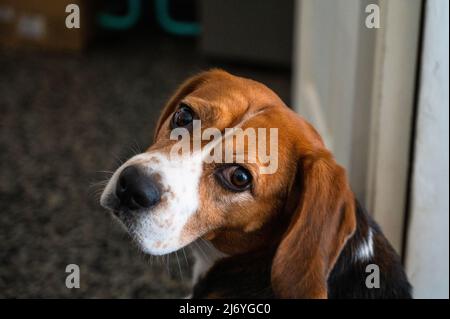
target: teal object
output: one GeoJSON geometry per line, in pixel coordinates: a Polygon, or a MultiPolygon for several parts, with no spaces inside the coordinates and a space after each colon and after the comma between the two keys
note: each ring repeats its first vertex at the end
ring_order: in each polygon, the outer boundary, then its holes
{"type": "Polygon", "coordinates": [[[98,21],[103,28],[117,30],[125,30],[130,28],[134,26],[138,20],[140,16],[141,10],[141,4],[140,0],[128,0],[128,11],[127,15],[121,16],[113,15],[106,13],[100,13],[98,21]]]}
{"type": "Polygon", "coordinates": [[[155,0],[156,17],[159,24],[166,32],[177,35],[186,36],[196,36],[200,34],[201,29],[199,24],[194,22],[183,22],[177,21],[171,18],[169,12],[169,0],[155,0]]]}

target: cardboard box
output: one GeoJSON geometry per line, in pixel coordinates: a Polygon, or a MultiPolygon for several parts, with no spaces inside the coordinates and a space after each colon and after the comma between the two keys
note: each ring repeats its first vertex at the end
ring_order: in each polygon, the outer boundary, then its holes
{"type": "Polygon", "coordinates": [[[89,40],[93,33],[94,25],[93,0],[0,0],[0,46],[15,48],[39,48],[47,50],[70,51],[79,51],[85,48],[89,40]],[[66,13],[66,6],[70,4],[77,4],[80,10],[80,28],[66,28],[66,18],[70,13],[66,13]]]}

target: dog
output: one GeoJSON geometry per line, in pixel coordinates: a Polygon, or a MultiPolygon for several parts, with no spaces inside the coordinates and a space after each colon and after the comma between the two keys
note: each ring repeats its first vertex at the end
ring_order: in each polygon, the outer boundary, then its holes
{"type": "MultiPolygon", "coordinates": [[[[178,250],[198,240],[206,241],[210,245],[209,256],[203,256],[201,252],[195,254],[193,298],[411,298],[411,288],[398,256],[378,226],[359,204],[352,192],[344,169],[338,165],[313,126],[286,106],[274,92],[259,82],[233,75],[222,70],[214,69],[199,74],[185,81],[169,100],[157,123],[153,144],[143,153],[132,157],[115,171],[104,190],[99,202],[120,220],[144,252],[155,255],[164,255],[178,250]],[[216,163],[203,160],[211,152],[204,140],[199,146],[177,156],[171,156],[178,139],[173,139],[170,132],[179,129],[192,133],[194,121],[201,121],[202,128],[214,128],[223,133],[228,128],[277,129],[277,168],[274,173],[261,174],[262,161],[216,163]],[[378,277],[372,286],[366,282],[371,274],[367,269],[376,269],[378,277]]],[[[236,153],[236,145],[231,143],[231,151],[236,153]]],[[[248,139],[240,142],[246,145],[248,139]]]]}

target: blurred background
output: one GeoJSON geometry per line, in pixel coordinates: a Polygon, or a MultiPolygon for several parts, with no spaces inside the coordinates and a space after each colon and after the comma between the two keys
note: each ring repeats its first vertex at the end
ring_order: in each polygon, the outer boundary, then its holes
{"type": "Polygon", "coordinates": [[[418,298],[448,298],[449,131],[448,0],[146,0],[0,0],[0,298],[178,298],[189,294],[190,269],[193,262],[189,253],[154,259],[139,252],[123,230],[98,203],[102,182],[126,159],[150,146],[155,123],[166,100],[183,80],[205,69],[219,67],[237,75],[252,78],[269,86],[291,107],[314,124],[340,163],[346,167],[355,194],[379,223],[402,258],[418,298]],[[76,264],[80,266],[81,285],[80,289],[68,289],[65,284],[67,264],[76,264]],[[66,28],[75,23],[66,7],[75,3],[80,11],[80,28],[66,28]]]}

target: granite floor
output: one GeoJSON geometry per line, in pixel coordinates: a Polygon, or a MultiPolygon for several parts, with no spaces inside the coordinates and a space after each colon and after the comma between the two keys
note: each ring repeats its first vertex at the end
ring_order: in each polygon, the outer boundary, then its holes
{"type": "Polygon", "coordinates": [[[222,67],[232,72],[262,81],[279,93],[285,101],[289,101],[290,73],[285,70],[212,62],[205,59],[198,52],[195,41],[160,36],[151,39],[133,38],[105,42],[95,45],[83,54],[72,55],[51,53],[20,53],[0,50],[0,297],[17,298],[168,298],[185,296],[188,291],[190,256],[186,259],[179,254],[180,268],[175,254],[164,260],[154,260],[138,251],[125,232],[98,203],[100,187],[94,184],[107,178],[108,173],[102,172],[114,170],[121,161],[149,145],[158,114],[165,101],[180,82],[190,75],[210,67],[222,67]],[[79,265],[81,273],[81,288],[68,290],[65,285],[65,266],[73,263],[79,265]]]}

